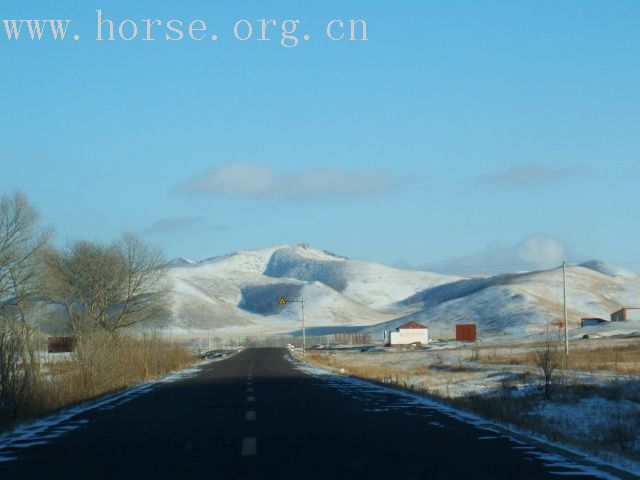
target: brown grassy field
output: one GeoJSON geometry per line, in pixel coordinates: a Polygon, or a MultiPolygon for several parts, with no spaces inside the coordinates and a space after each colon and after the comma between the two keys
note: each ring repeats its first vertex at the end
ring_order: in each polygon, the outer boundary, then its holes
{"type": "MultiPolygon", "coordinates": [[[[570,342],[570,355],[563,360],[563,366],[568,369],[592,372],[601,371],[606,371],[627,374],[640,374],[640,339],[607,339],[606,343],[598,345],[599,339],[589,339],[570,342]]],[[[488,364],[503,365],[523,365],[536,366],[536,352],[543,344],[533,344],[525,351],[520,350],[516,351],[511,347],[474,347],[470,359],[488,364]]],[[[564,345],[560,342],[557,349],[564,354],[564,345]]]]}
{"type": "Polygon", "coordinates": [[[157,378],[167,373],[185,368],[196,360],[193,355],[186,347],[170,344],[158,336],[153,335],[139,338],[125,336],[113,337],[106,334],[95,334],[81,339],[74,354],[57,361],[41,362],[17,408],[0,417],[0,429],[5,429],[25,420],[38,417],[68,406],[111,392],[117,391],[141,382],[157,378]]]}
{"type": "Polygon", "coordinates": [[[353,376],[423,394],[480,416],[544,435],[549,439],[576,446],[599,455],[620,455],[634,461],[639,461],[640,410],[628,407],[640,402],[640,383],[629,374],[640,372],[640,356],[638,339],[610,339],[600,344],[587,341],[572,342],[569,359],[562,362],[565,371],[557,370],[552,383],[551,398],[546,398],[542,390],[533,390],[525,395],[513,395],[514,390],[523,385],[541,384],[543,375],[535,357],[543,344],[481,346],[444,350],[370,353],[362,352],[311,352],[304,357],[307,362],[343,375],[353,376]],[[561,422],[548,421],[538,409],[544,405],[572,406],[591,399],[611,401],[610,407],[601,416],[602,421],[592,426],[590,435],[581,434],[579,429],[565,428],[561,422]],[[612,376],[606,375],[601,383],[582,382],[583,375],[572,376],[570,368],[577,372],[612,372],[612,376]]]}

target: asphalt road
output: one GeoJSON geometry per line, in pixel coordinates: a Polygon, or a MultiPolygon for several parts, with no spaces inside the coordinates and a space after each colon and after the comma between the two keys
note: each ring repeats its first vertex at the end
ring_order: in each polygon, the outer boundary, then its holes
{"type": "Polygon", "coordinates": [[[0,479],[93,478],[135,478],[280,479],[456,479],[503,479],[596,478],[576,464],[483,427],[457,419],[403,393],[333,375],[312,375],[287,359],[288,352],[276,349],[250,349],[223,361],[205,365],[193,376],[171,383],[160,383],[145,393],[77,414],[54,426],[21,445],[0,442],[0,459],[14,459],[0,462],[0,479]]]}

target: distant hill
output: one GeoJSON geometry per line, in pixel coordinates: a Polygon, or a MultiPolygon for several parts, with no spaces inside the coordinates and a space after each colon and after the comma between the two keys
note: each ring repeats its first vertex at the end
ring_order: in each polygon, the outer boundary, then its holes
{"type": "MultiPolygon", "coordinates": [[[[452,336],[454,323],[477,323],[479,330],[493,334],[519,334],[546,330],[549,324],[564,319],[562,268],[550,270],[461,280],[422,291],[401,302],[417,312],[398,319],[365,329],[368,333],[379,334],[384,330],[390,330],[403,323],[412,320],[428,325],[435,335],[452,336]]],[[[611,313],[623,307],[640,305],[640,275],[612,266],[600,261],[567,267],[567,297],[569,328],[579,327],[581,318],[590,317],[609,319],[611,313]]]]}
{"type": "MultiPolygon", "coordinates": [[[[481,331],[499,334],[539,331],[562,316],[562,269],[482,277],[466,278],[419,271],[398,269],[371,262],[351,259],[303,244],[294,246],[282,245],[238,252],[197,262],[181,259],[172,260],[168,266],[172,285],[172,316],[165,321],[174,329],[191,332],[212,331],[219,335],[235,335],[290,332],[300,327],[300,307],[299,303],[277,304],[282,295],[290,300],[304,299],[306,325],[315,331],[358,330],[378,336],[404,322],[414,320],[428,325],[436,336],[452,336],[454,323],[475,322],[481,331]]],[[[608,317],[611,312],[623,306],[640,306],[640,275],[599,261],[568,267],[568,298],[570,326],[577,326],[581,317],[608,317]]]]}
{"type": "Polygon", "coordinates": [[[458,277],[416,271],[396,269],[370,262],[352,260],[305,245],[289,246],[284,245],[243,251],[194,263],[180,259],[169,262],[169,276],[173,284],[171,325],[174,329],[191,330],[224,329],[224,333],[239,328],[244,332],[281,332],[299,328],[299,305],[294,303],[284,306],[277,304],[281,296],[294,300],[305,298],[305,317],[308,325],[320,327],[365,326],[389,320],[412,312],[414,307],[402,305],[401,301],[425,289],[456,281],[458,277]]]}

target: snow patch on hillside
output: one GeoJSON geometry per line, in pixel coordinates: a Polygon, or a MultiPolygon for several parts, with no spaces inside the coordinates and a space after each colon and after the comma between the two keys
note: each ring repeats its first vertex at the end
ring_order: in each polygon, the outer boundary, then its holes
{"type": "Polygon", "coordinates": [[[609,264],[603,261],[599,260],[592,260],[587,262],[580,264],[581,267],[587,268],[598,272],[611,277],[620,277],[631,278],[638,277],[638,274],[609,264]]]}
{"type": "MultiPolygon", "coordinates": [[[[292,301],[305,299],[305,319],[308,327],[347,328],[361,327],[376,340],[382,340],[382,330],[391,330],[412,319],[431,327],[431,337],[452,338],[455,323],[476,323],[482,335],[539,333],[563,317],[562,294],[562,269],[466,278],[390,267],[372,262],[353,260],[303,244],[293,246],[280,245],[251,250],[244,250],[195,263],[186,259],[177,259],[169,264],[169,277],[173,285],[171,315],[165,324],[186,331],[216,329],[279,333],[300,329],[300,304],[293,303],[282,306],[277,302],[282,296],[292,301]]],[[[640,276],[600,261],[592,261],[567,268],[567,290],[570,328],[578,327],[581,317],[609,318],[610,313],[624,307],[640,304],[640,276]]]]}
{"type": "MultiPolygon", "coordinates": [[[[367,332],[378,336],[384,330],[393,330],[403,323],[413,320],[428,326],[432,329],[431,336],[453,337],[455,323],[476,323],[479,331],[485,334],[523,334],[544,331],[551,324],[564,318],[562,268],[545,271],[502,275],[492,277],[467,279],[435,287],[418,293],[402,302],[405,306],[414,306],[417,312],[385,324],[368,327],[367,332]]],[[[640,298],[640,276],[609,276],[583,266],[572,266],[567,268],[567,297],[570,328],[579,328],[581,318],[590,317],[609,318],[610,313],[626,305],[635,305],[640,298]]]]}

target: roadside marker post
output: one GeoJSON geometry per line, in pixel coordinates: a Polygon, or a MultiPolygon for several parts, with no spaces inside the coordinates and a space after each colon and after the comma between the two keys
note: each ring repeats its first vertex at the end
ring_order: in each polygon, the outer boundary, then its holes
{"type": "Polygon", "coordinates": [[[301,310],[302,332],[303,339],[302,348],[302,356],[305,357],[306,343],[305,318],[304,317],[304,299],[302,298],[299,300],[287,300],[283,295],[279,301],[279,305],[285,305],[288,303],[301,303],[301,310]]]}

